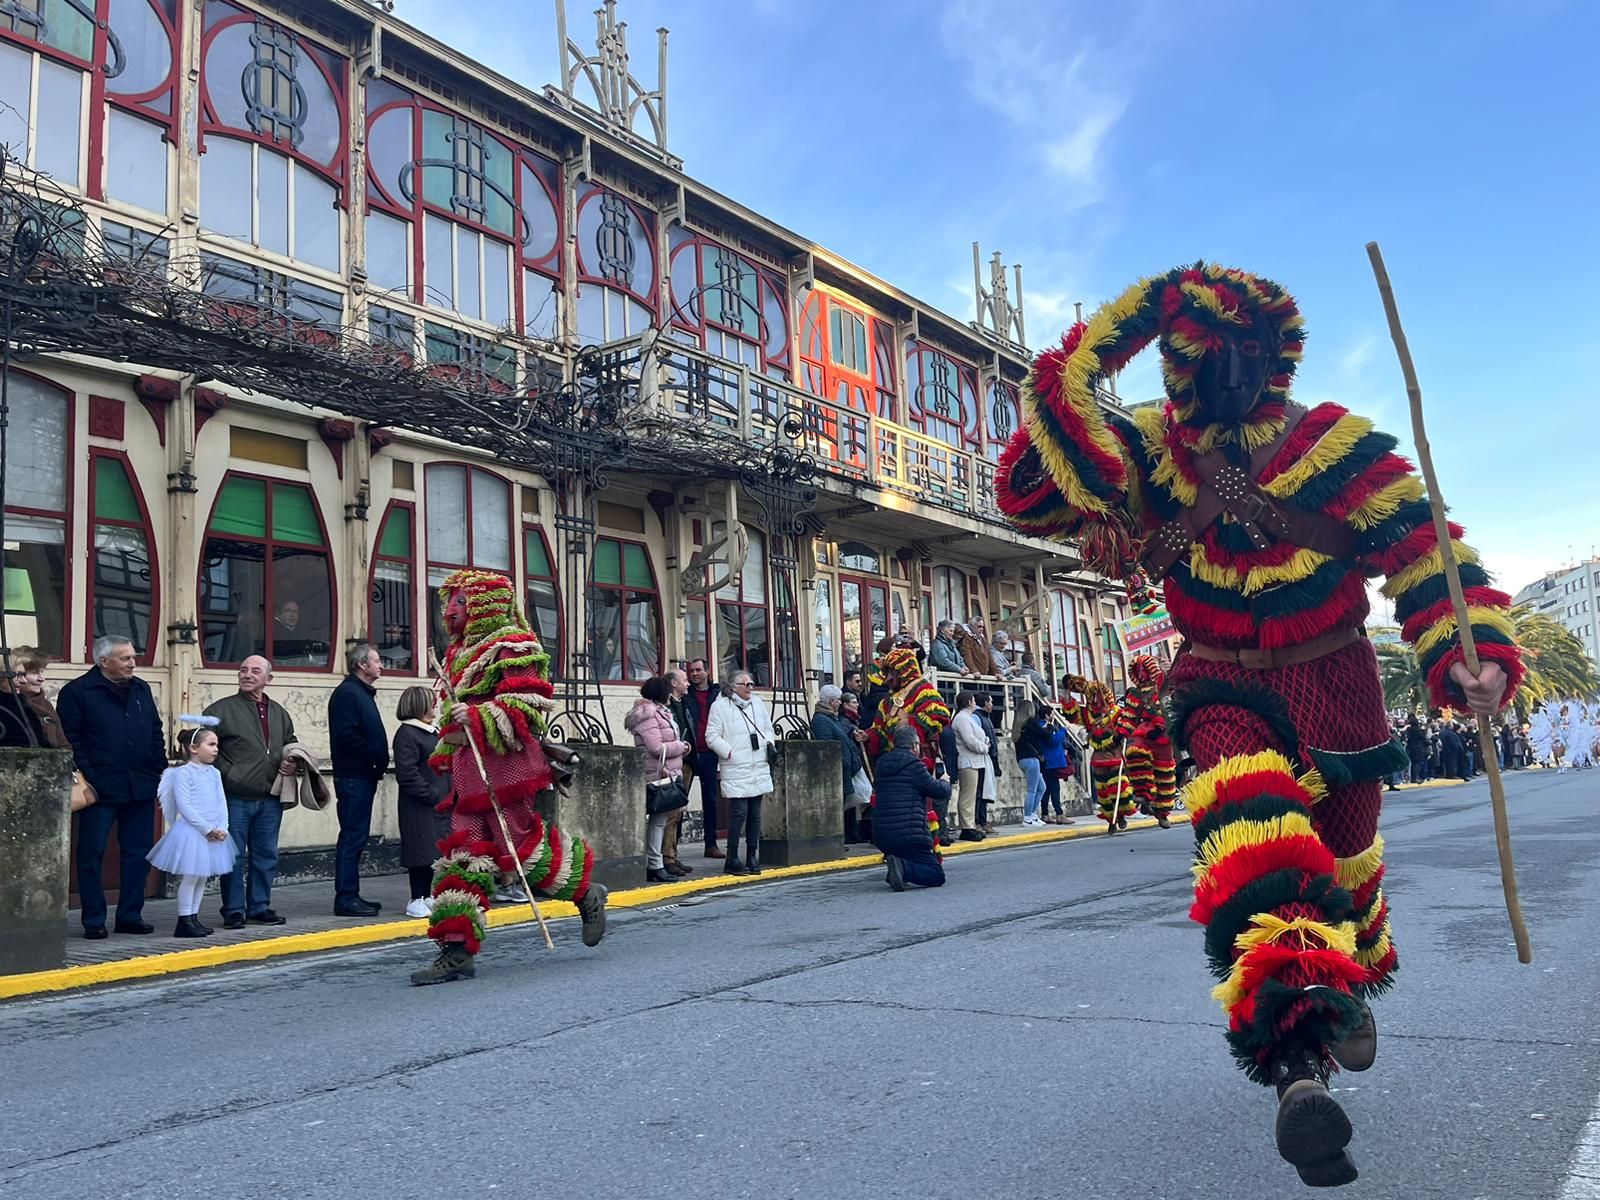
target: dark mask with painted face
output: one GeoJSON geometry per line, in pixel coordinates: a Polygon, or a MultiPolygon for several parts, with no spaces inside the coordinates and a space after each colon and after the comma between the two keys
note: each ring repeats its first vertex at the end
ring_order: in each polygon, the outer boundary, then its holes
{"type": "Polygon", "coordinates": [[[1278,355],[1277,334],[1270,320],[1257,312],[1249,326],[1223,326],[1219,332],[1221,344],[1209,351],[1201,361],[1195,375],[1194,388],[1199,407],[1199,415],[1208,423],[1239,425],[1260,401],[1278,355]]]}

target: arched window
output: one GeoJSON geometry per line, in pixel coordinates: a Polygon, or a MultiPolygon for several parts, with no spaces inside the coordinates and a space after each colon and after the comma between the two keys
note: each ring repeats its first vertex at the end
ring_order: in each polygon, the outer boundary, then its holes
{"type": "Polygon", "coordinates": [[[277,668],[328,668],[334,631],[334,587],[325,529],[310,487],[230,472],[224,479],[208,523],[200,577],[200,635],[205,666],[234,665],[251,655],[264,655],[277,668]]]}
{"type": "Polygon", "coordinates": [[[429,625],[435,650],[442,655],[450,639],[445,627],[437,590],[453,571],[468,567],[494,571],[509,576],[512,570],[510,485],[505,479],[482,468],[434,462],[425,467],[429,625]]]}
{"type": "Polygon", "coordinates": [[[425,673],[417,655],[416,625],[414,505],[404,501],[391,501],[381,526],[373,562],[369,595],[368,638],[379,654],[385,668],[420,675],[425,673]]]}
{"type": "Polygon", "coordinates": [[[1071,594],[1061,589],[1052,589],[1049,601],[1049,623],[1052,659],[1048,678],[1052,686],[1058,686],[1063,675],[1084,675],[1084,669],[1076,603],[1071,594]]]}
{"type": "Polygon", "coordinates": [[[746,366],[775,378],[788,380],[790,357],[790,326],[787,287],[782,276],[721,245],[674,224],[670,230],[670,278],[673,327],[692,335],[696,344],[714,356],[746,366]]]}
{"type": "MultiPolygon", "coordinates": [[[[726,585],[717,592],[719,661],[719,677],[727,680],[738,668],[750,671],[759,686],[770,686],[773,680],[772,647],[768,617],[765,539],[760,532],[747,527],[748,547],[739,582],[726,585]]],[[[713,522],[713,540],[722,537],[726,527],[724,522],[713,522]]]]}
{"type": "Polygon", "coordinates": [[[176,68],[179,10],[176,0],[31,0],[0,5],[0,138],[20,161],[98,199],[109,198],[165,216],[169,213],[170,148],[177,141],[176,68]]]}
{"type": "Polygon", "coordinates": [[[562,229],[560,168],[554,161],[508,140],[389,81],[379,79],[368,86],[367,229],[367,272],[372,286],[410,296],[414,301],[492,326],[508,325],[534,337],[556,339],[561,327],[558,299],[562,229]]]}
{"type": "Polygon", "coordinates": [[[1001,379],[991,379],[986,390],[985,413],[985,455],[992,462],[998,463],[1001,454],[1020,423],[1019,391],[1015,385],[1001,379]]]}
{"type": "Polygon", "coordinates": [[[558,677],[564,673],[563,634],[559,588],[549,544],[542,529],[536,526],[524,526],[525,611],[527,616],[551,661],[552,674],[558,677]]]}
{"type": "Polygon", "coordinates": [[[597,345],[642,333],[653,325],[657,302],[657,267],[655,245],[655,216],[615,191],[593,182],[581,185],[577,192],[576,241],[578,275],[577,328],[580,344],[597,345]]]}
{"type": "Polygon", "coordinates": [[[980,445],[980,419],[976,369],[938,350],[914,345],[908,347],[907,361],[909,421],[929,436],[959,450],[975,451],[980,445]]]}
{"type": "Polygon", "coordinates": [[[969,579],[963,571],[949,566],[933,567],[932,577],[933,613],[935,625],[945,620],[952,620],[965,625],[970,620],[969,593],[969,579]]]}
{"type": "Polygon", "coordinates": [[[815,665],[825,682],[840,682],[840,678],[835,674],[832,581],[828,576],[818,576],[814,582],[813,598],[815,665]]]}
{"type": "Polygon", "coordinates": [[[89,642],[109,633],[129,638],[142,662],[150,663],[154,646],[151,630],[159,625],[157,573],[147,510],[129,463],[123,453],[98,449],[91,452],[90,508],[93,515],[89,573],[89,642]]]}
{"type": "Polygon", "coordinates": [[[801,306],[800,330],[801,382],[810,392],[845,408],[893,420],[896,407],[895,338],[892,323],[858,309],[817,287],[805,292],[801,306]]]}
{"type": "Polygon", "coordinates": [[[72,411],[72,394],[33,376],[12,371],[9,378],[8,472],[4,526],[5,548],[4,597],[5,634],[9,645],[32,645],[52,655],[66,658],[66,613],[69,512],[72,483],[69,452],[72,411]]]}
{"type": "Polygon", "coordinates": [[[347,153],[348,61],[273,21],[217,0],[205,6],[201,77],[201,222],[203,229],[332,273],[340,273],[343,261],[342,212],[347,205],[347,153]]]}
{"type": "Polygon", "coordinates": [[[644,680],[661,669],[661,603],[653,568],[645,545],[612,538],[598,538],[595,545],[591,577],[586,589],[586,626],[590,659],[595,678],[604,681],[644,680]]]}

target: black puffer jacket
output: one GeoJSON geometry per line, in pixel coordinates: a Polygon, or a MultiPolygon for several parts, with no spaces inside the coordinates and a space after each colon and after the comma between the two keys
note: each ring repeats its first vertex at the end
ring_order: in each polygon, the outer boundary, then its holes
{"type": "Polygon", "coordinates": [[[885,853],[895,855],[932,851],[933,839],[927,824],[929,801],[947,798],[951,790],[948,783],[934,779],[920,759],[910,751],[897,749],[883,755],[876,767],[872,833],[874,846],[885,853]]]}

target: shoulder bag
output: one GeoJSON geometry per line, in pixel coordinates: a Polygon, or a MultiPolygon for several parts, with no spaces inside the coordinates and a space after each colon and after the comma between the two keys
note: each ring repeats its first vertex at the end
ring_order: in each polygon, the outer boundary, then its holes
{"type": "MultiPolygon", "coordinates": [[[[670,813],[688,805],[688,794],[681,775],[645,783],[647,815],[652,816],[670,813]]],[[[665,771],[666,753],[664,745],[657,771],[665,771]]]]}

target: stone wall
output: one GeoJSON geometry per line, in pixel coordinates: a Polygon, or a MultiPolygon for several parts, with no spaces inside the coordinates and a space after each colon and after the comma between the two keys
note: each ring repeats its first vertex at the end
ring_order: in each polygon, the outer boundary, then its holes
{"type": "Polygon", "coordinates": [[[64,963],[67,931],[68,863],[70,828],[71,757],[66,751],[0,749],[0,975],[60,968],[64,963]]]}
{"type": "Polygon", "coordinates": [[[593,877],[609,888],[639,887],[645,882],[646,817],[643,780],[646,755],[639,747],[597,746],[578,747],[581,760],[569,795],[542,800],[538,811],[566,832],[584,837],[594,847],[596,857],[593,877]]]}
{"type": "Polygon", "coordinates": [[[774,793],[764,802],[760,860],[764,866],[788,866],[836,859],[843,855],[843,801],[839,744],[830,741],[786,740],[782,742],[778,760],[773,767],[774,793]]]}

